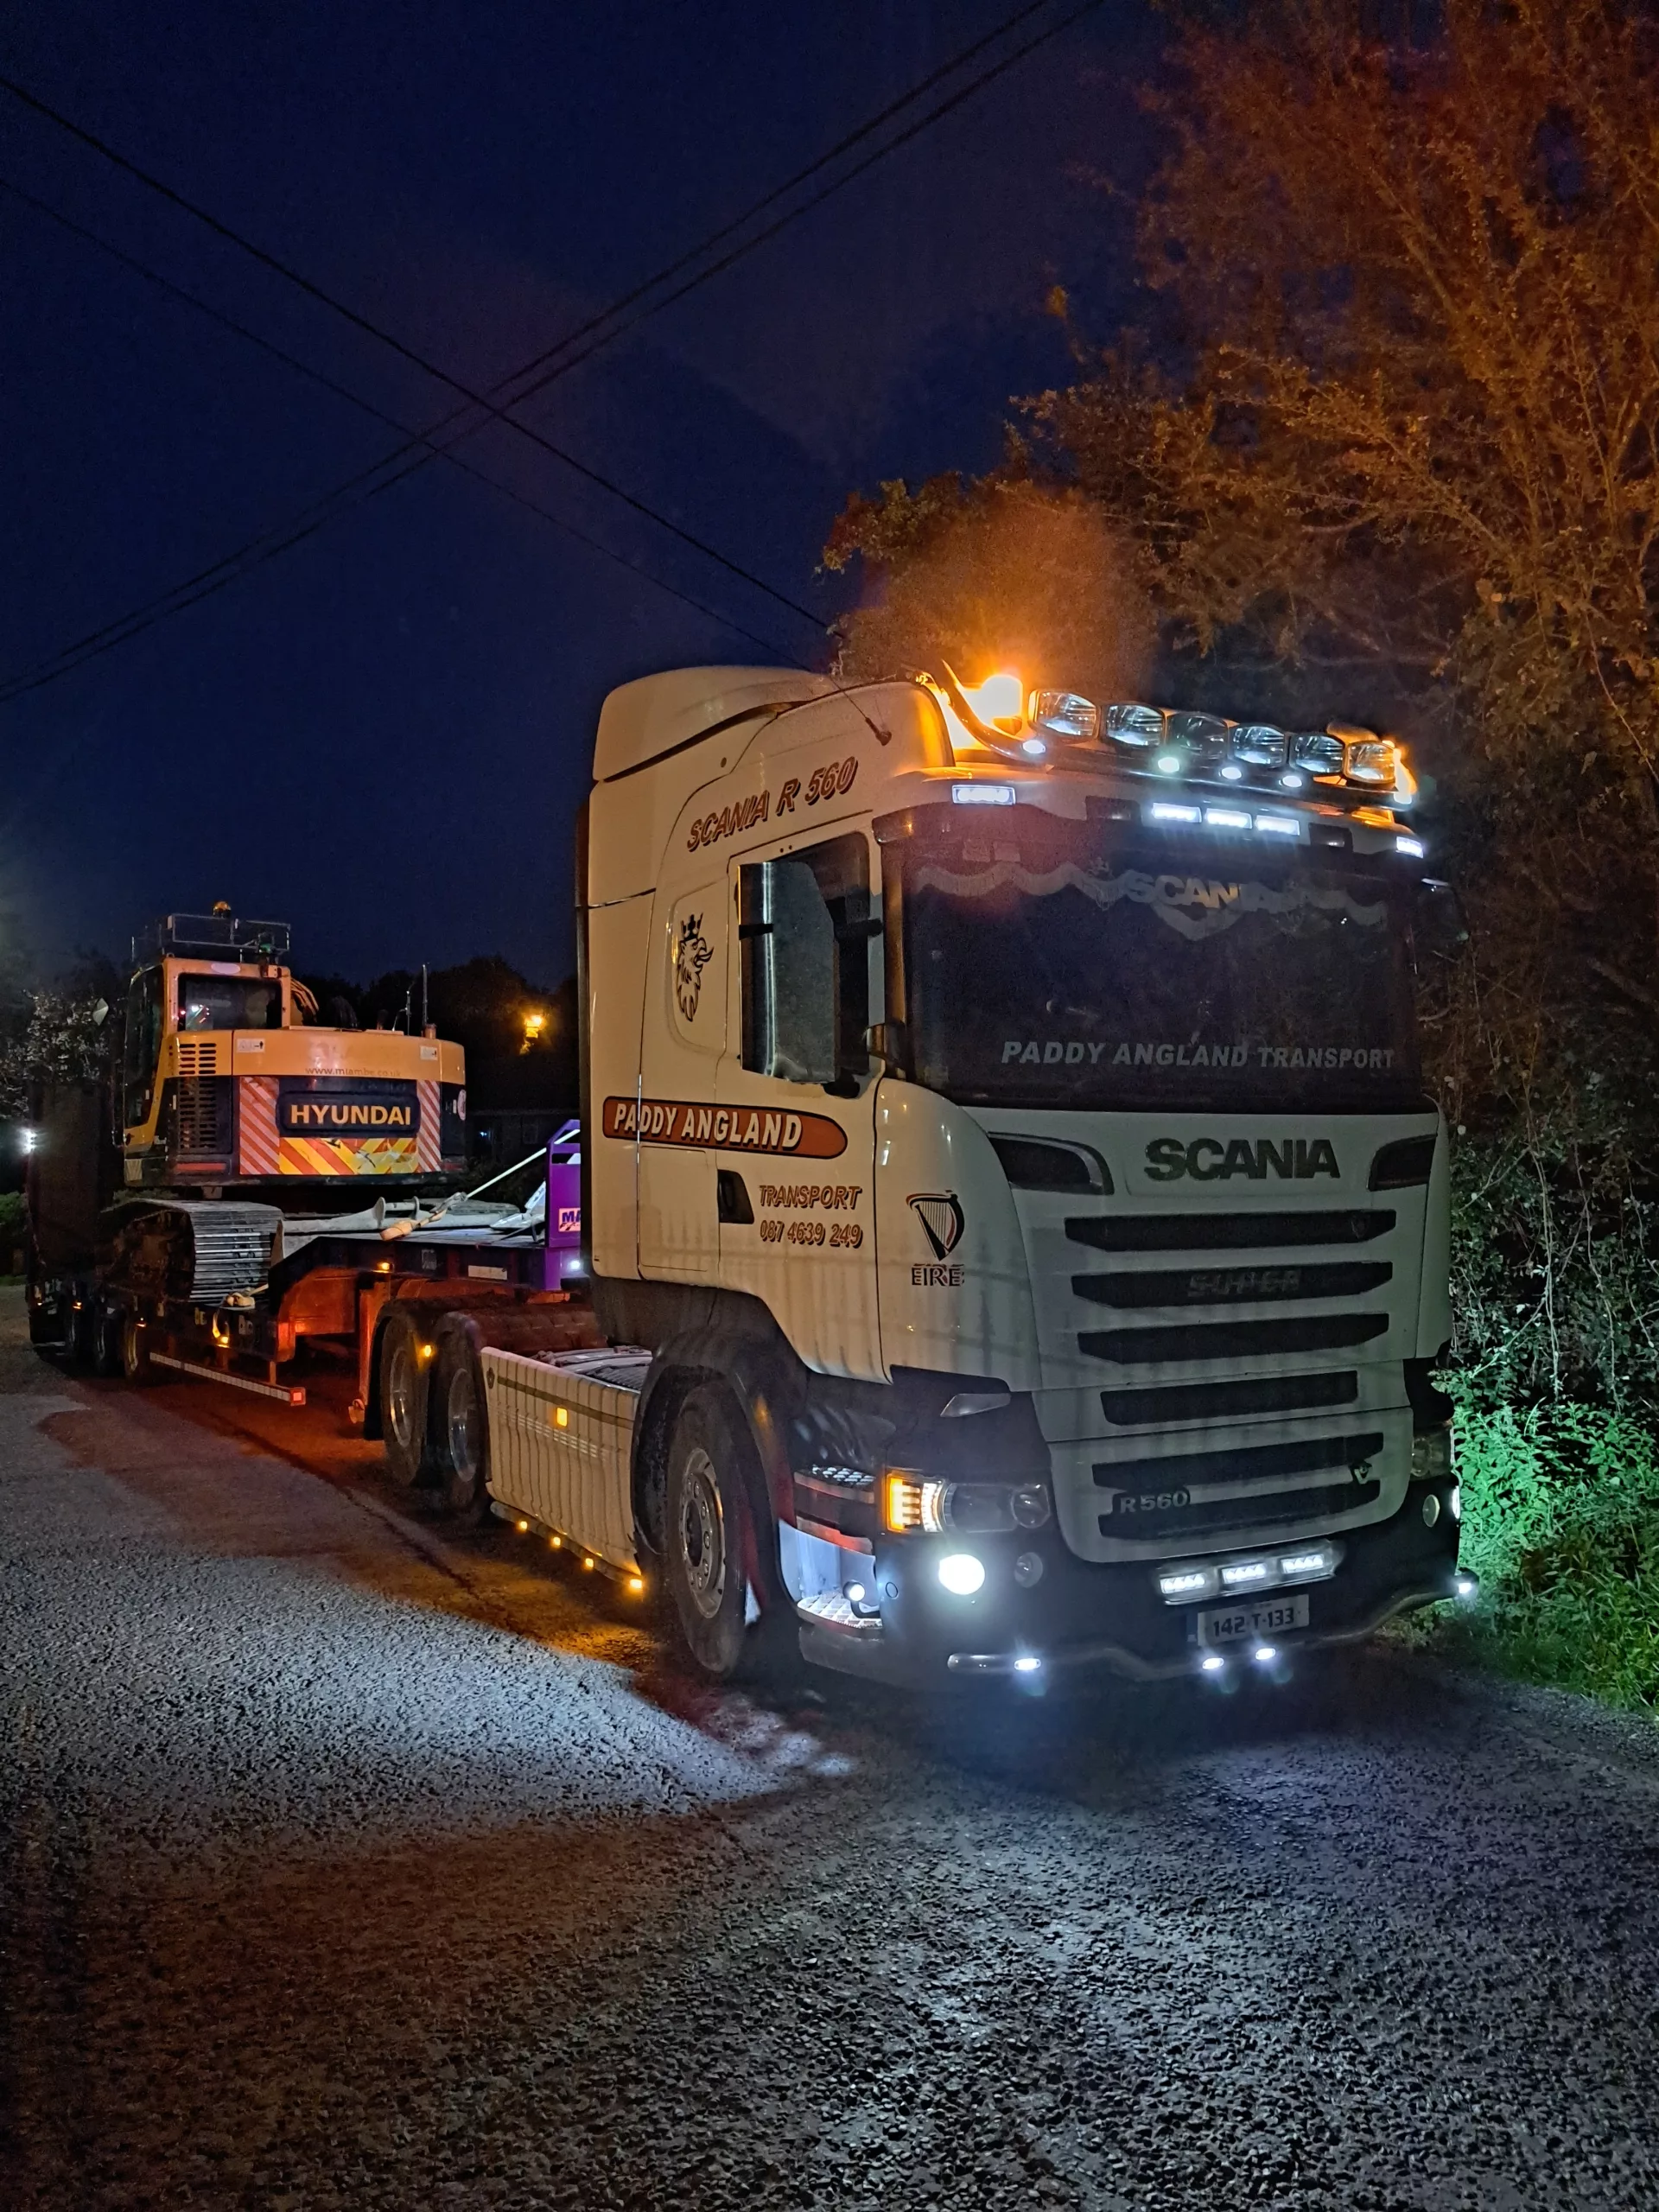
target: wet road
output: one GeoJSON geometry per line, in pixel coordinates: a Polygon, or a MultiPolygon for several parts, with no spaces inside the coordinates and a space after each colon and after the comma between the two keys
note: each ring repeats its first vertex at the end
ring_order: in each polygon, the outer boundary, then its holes
{"type": "Polygon", "coordinates": [[[924,1704],[819,1681],[763,1697],[696,1692],[626,1601],[501,1529],[459,1534],[413,1517],[321,1412],[294,1415],[199,1384],[137,1393],[62,1376],[28,1351],[11,1290],[0,1311],[0,2197],[23,2208],[539,2206],[1637,2207],[1659,2202],[1659,1757],[1651,1731],[1565,1700],[1460,1685],[1376,1652],[1260,1700],[1179,1693],[924,1704]]]}

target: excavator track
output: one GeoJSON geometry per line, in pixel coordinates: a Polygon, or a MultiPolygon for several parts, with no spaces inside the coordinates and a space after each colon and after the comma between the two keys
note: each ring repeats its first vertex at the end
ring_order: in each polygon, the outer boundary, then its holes
{"type": "Polygon", "coordinates": [[[170,1198],[119,1205],[105,1218],[108,1244],[107,1280],[144,1296],[189,1299],[204,1305],[220,1305],[229,1294],[254,1290],[266,1281],[274,1243],[284,1216],[277,1207],[250,1202],[170,1198]]]}

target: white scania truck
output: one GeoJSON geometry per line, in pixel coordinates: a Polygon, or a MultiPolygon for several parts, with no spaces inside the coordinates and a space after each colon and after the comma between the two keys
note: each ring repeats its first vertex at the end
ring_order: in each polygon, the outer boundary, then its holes
{"type": "Polygon", "coordinates": [[[605,702],[577,861],[583,1065],[582,1217],[594,1341],[574,1351],[477,1347],[481,1422],[459,1432],[499,1514],[624,1576],[663,1586],[698,1665],[729,1675],[763,1615],[791,1624],[809,1660],[917,1685],[1097,1662],[1137,1679],[1277,1665],[1294,1648],[1361,1638],[1390,1614],[1462,1592],[1448,1405],[1432,1373],[1450,1338],[1446,1136],[1418,1071],[1415,971],[1456,909],[1406,822],[1410,773],[1393,741],[1340,726],[1300,733],[1035,689],[1004,674],[968,690],[950,675],[853,688],[794,671],[715,667],[631,683],[605,702]]]}

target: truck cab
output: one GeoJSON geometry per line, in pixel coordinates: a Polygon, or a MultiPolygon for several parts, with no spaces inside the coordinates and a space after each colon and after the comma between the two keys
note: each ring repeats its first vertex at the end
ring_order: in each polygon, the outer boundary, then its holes
{"type": "Polygon", "coordinates": [[[681,671],[623,687],[605,702],[579,859],[588,1266],[603,1334],[637,1352],[626,1475],[639,1559],[665,1580],[695,1657],[712,1673],[730,1672],[757,1612],[788,1615],[809,1657],[861,1673],[922,1683],[1098,1662],[1135,1678],[1278,1665],[1292,1646],[1361,1637],[1392,1612],[1456,1593],[1458,1503],[1446,1401],[1433,1376],[1450,1337],[1446,1131],[1422,1084],[1415,1037],[1414,977],[1447,906],[1410,822],[1411,775],[1395,741],[1339,725],[1306,733],[1084,698],[1001,673],[971,690],[951,677],[849,688],[800,671],[681,671]]]}

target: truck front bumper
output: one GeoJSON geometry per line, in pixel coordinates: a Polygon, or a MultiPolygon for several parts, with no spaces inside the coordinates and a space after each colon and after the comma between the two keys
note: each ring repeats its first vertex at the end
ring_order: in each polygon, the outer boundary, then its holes
{"type": "MultiPolygon", "coordinates": [[[[849,1606],[822,1610],[800,1618],[800,1649],[809,1662],[903,1687],[942,1688],[989,1675],[1039,1681],[1064,1670],[1095,1668],[1141,1683],[1195,1675],[1207,1650],[1196,1636],[1199,1605],[1167,1605],[1157,1588],[1157,1561],[1101,1566],[1077,1560],[1052,1524],[1038,1535],[972,1539],[971,1548],[986,1569],[980,1589],[956,1596],[939,1584],[938,1559],[953,1548],[947,1540],[906,1537],[880,1542],[868,1568],[869,1594],[880,1609],[859,1619],[849,1606]],[[1015,1559],[1034,1554],[1043,1562],[1039,1580],[1023,1586],[1014,1576],[1015,1559]]],[[[1414,1484],[1401,1510],[1389,1521],[1343,1535],[1341,1564],[1331,1580],[1307,1585],[1308,1625],[1274,1635],[1274,1644],[1286,1654],[1362,1641],[1392,1616],[1458,1595],[1458,1525],[1449,1510],[1448,1485],[1414,1484]],[[1432,1527],[1423,1518],[1423,1500],[1432,1492],[1440,1505],[1432,1527]]]]}

